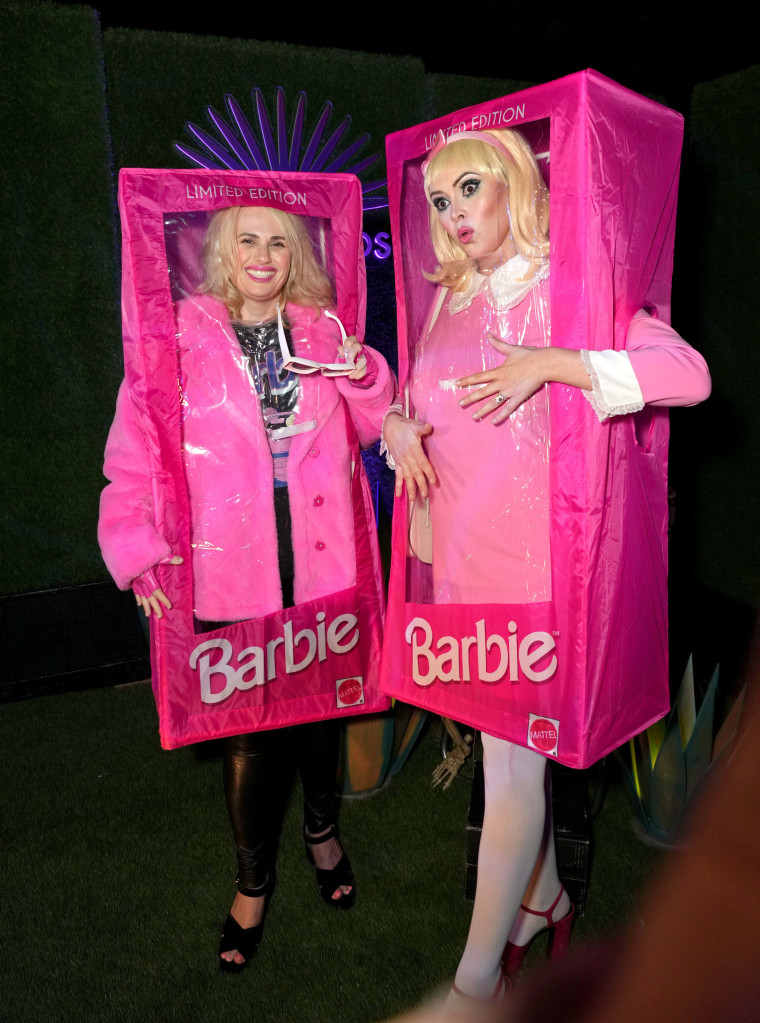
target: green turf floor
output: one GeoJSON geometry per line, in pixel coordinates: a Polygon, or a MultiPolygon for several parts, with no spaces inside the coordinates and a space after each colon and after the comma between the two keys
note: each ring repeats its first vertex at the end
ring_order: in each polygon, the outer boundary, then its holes
{"type": "MultiPolygon", "coordinates": [[[[343,800],[340,825],[358,880],[358,903],[350,913],[337,913],[321,902],[300,841],[299,801],[294,790],[284,824],[275,890],[259,955],[250,968],[235,978],[221,975],[215,962],[219,928],[233,895],[234,856],[223,804],[219,747],[211,743],[167,753],[160,749],[150,687],[139,685],[30,700],[0,707],[0,810],[2,823],[0,889],[1,979],[0,1019],[17,1023],[46,1021],[256,1023],[348,1023],[379,1020],[409,1006],[453,975],[465,939],[471,906],[463,897],[465,825],[470,783],[458,779],[446,793],[430,788],[430,776],[440,754],[430,732],[424,735],[401,773],[372,797],[343,800]]],[[[576,943],[608,932],[632,914],[636,895],[660,855],[641,845],[630,830],[631,811],[621,787],[613,781],[594,827],[595,848],[586,914],[575,927],[576,943]]]]}

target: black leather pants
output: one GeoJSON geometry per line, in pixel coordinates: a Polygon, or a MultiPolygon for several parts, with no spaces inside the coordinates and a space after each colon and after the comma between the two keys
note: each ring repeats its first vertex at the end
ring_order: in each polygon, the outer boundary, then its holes
{"type": "MultiPolygon", "coordinates": [[[[335,786],[339,755],[340,721],[335,719],[281,729],[264,731],[231,737],[225,740],[224,771],[225,797],[237,851],[238,869],[238,889],[244,894],[252,894],[267,883],[273,869],[280,826],[288,795],[294,764],[300,773],[304,799],[304,820],[311,835],[322,833],[335,821],[335,786]]],[[[288,494],[286,488],[277,488],[274,492],[278,539],[278,564],[282,586],[284,607],[292,606],[294,571],[288,494]]]]}
{"type": "Polygon", "coordinates": [[[284,729],[270,730],[232,737],[225,740],[224,774],[225,797],[236,846],[238,865],[238,888],[244,894],[252,894],[267,882],[273,868],[278,836],[294,765],[298,768],[303,788],[305,824],[311,835],[322,833],[335,821],[335,785],[339,753],[340,721],[333,719],[284,729]]]}

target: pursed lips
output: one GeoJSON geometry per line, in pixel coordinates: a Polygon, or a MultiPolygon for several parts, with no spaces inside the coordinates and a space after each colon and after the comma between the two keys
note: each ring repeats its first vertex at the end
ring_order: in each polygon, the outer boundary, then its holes
{"type": "Polygon", "coordinates": [[[457,231],[457,238],[461,243],[466,244],[471,241],[474,230],[470,227],[460,227],[457,231]]]}

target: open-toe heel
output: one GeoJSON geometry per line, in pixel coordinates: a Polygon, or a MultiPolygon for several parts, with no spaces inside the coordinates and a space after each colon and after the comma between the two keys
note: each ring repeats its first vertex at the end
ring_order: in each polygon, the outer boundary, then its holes
{"type": "Polygon", "coordinates": [[[263,936],[264,922],[272,885],[270,877],[259,889],[237,889],[244,895],[252,897],[265,896],[264,914],[260,922],[248,928],[243,928],[234,918],[230,912],[223,925],[219,946],[219,965],[222,972],[233,974],[241,972],[249,963],[256,953],[263,936]],[[222,953],[236,950],[245,960],[241,963],[237,963],[233,960],[228,960],[222,957],[222,953]]]}
{"type": "Polygon", "coordinates": [[[337,836],[336,826],[332,824],[327,832],[316,837],[309,834],[304,824],[303,834],[307,859],[315,868],[317,885],[323,900],[329,905],[337,909],[348,910],[354,905],[356,894],[356,886],[349,859],[343,850],[340,860],[332,869],[323,869],[316,866],[311,846],[322,844],[337,836]],[[338,898],[332,897],[343,886],[350,887],[351,891],[347,894],[341,892],[338,898]]]}

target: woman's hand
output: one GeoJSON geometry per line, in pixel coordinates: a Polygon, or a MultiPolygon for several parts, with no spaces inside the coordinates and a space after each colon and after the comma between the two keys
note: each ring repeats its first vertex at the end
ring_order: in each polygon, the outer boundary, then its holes
{"type": "Polygon", "coordinates": [[[423,424],[405,417],[396,412],[391,412],[386,415],[383,427],[383,439],[394,462],[396,478],[395,493],[398,498],[401,494],[405,482],[409,501],[414,501],[418,490],[423,499],[428,496],[428,484],[433,485],[437,483],[436,475],[423,447],[422,438],[430,434],[433,428],[430,424],[423,424]]]}
{"type": "Polygon", "coordinates": [[[591,390],[592,382],[584,367],[579,351],[558,347],[517,346],[504,342],[489,332],[489,340],[493,347],[506,356],[505,361],[494,369],[466,376],[457,381],[457,386],[462,387],[481,385],[478,389],[460,401],[460,406],[466,408],[476,403],[489,399],[472,417],[478,421],[493,413],[492,423],[496,425],[507,419],[516,409],[545,383],[554,382],[591,390]]]}
{"type": "Polygon", "coordinates": [[[346,338],[345,342],[341,347],[344,358],[347,364],[353,364],[354,368],[352,372],[347,375],[349,380],[359,381],[363,379],[367,372],[367,362],[366,358],[362,353],[362,346],[353,335],[346,338]]]}
{"type": "MultiPolygon", "coordinates": [[[[133,591],[135,595],[137,605],[141,608],[148,619],[152,612],[159,619],[163,617],[163,609],[171,610],[173,606],[171,601],[157,584],[157,579],[152,569],[144,573],[132,582],[133,591]]],[[[180,555],[175,555],[170,559],[166,559],[162,564],[178,565],[183,563],[184,559],[180,555]]]]}
{"type": "Polygon", "coordinates": [[[502,364],[492,369],[467,376],[457,380],[457,387],[482,385],[478,389],[461,400],[459,404],[464,408],[490,399],[473,414],[473,418],[478,421],[489,415],[493,415],[492,422],[497,424],[507,419],[522,403],[539,389],[550,378],[546,375],[549,367],[547,356],[550,349],[515,345],[504,342],[489,332],[489,340],[493,347],[506,356],[502,364]]]}

